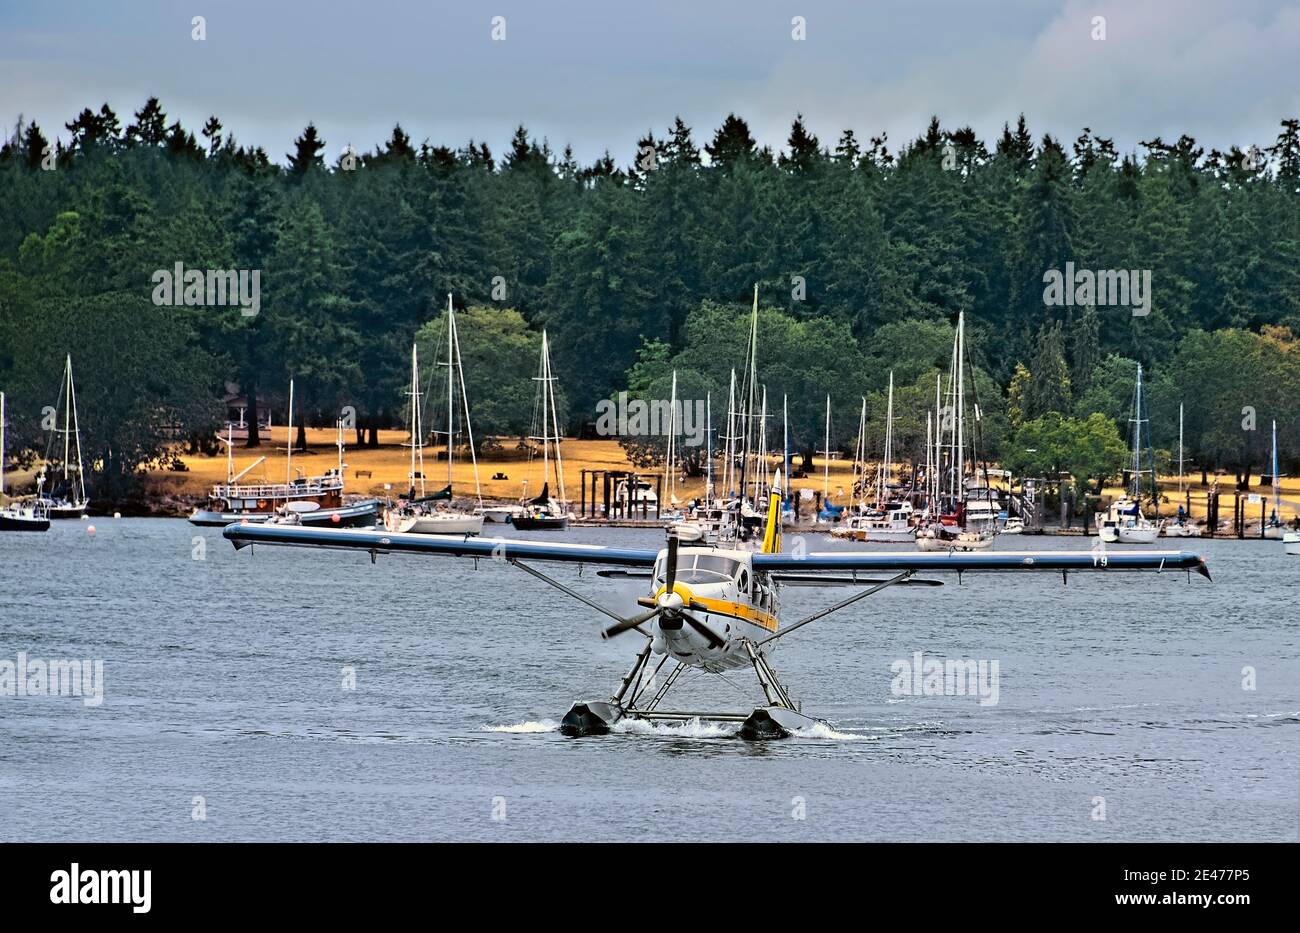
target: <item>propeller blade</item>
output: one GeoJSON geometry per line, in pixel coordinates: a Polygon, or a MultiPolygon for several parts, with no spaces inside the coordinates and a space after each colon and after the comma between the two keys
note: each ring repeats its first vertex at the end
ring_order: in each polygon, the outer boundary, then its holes
{"type": "Polygon", "coordinates": [[[657,607],[644,613],[631,617],[622,619],[602,631],[602,639],[608,639],[638,626],[649,620],[659,613],[660,609],[657,607]]]}
{"type": "Polygon", "coordinates": [[[665,587],[666,591],[670,593],[674,591],[677,566],[677,557],[679,544],[679,540],[675,534],[668,537],[667,554],[666,582],[665,587]]]}
{"type": "Polygon", "coordinates": [[[702,622],[693,616],[687,613],[680,613],[681,617],[693,628],[709,642],[709,647],[716,648],[723,646],[725,643],[714,631],[702,622]]]}

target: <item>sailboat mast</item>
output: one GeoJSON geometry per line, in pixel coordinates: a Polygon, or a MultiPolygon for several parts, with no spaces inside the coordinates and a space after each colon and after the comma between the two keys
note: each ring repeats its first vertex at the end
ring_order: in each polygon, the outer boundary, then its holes
{"type": "Polygon", "coordinates": [[[853,490],[859,505],[864,497],[865,489],[865,465],[866,451],[865,434],[866,400],[864,395],[861,401],[858,437],[855,445],[853,479],[853,490]]]}
{"type": "Polygon", "coordinates": [[[664,484],[664,488],[668,495],[670,504],[675,501],[675,491],[673,463],[676,429],[676,406],[677,371],[673,369],[670,398],[669,423],[666,450],[664,484]]]}
{"type": "Polygon", "coordinates": [[[561,437],[558,425],[558,413],[553,390],[554,380],[549,353],[549,342],[544,344],[545,357],[546,389],[550,399],[550,410],[553,441],[555,445],[555,473],[560,493],[560,503],[567,507],[567,497],[565,492],[561,448],[561,437]]]}
{"type": "Polygon", "coordinates": [[[452,303],[452,296],[449,292],[447,312],[448,372],[447,401],[447,477],[448,485],[452,486],[453,472],[454,425],[454,311],[452,303]]]}
{"type": "Polygon", "coordinates": [[[79,496],[77,504],[86,502],[83,459],[80,440],[79,423],[75,392],[75,382],[72,372],[71,363],[69,354],[68,359],[68,384],[72,415],[72,427],[76,438],[77,470],[77,488],[79,496]]]}
{"type": "Polygon", "coordinates": [[[964,312],[959,312],[956,384],[957,396],[956,429],[956,457],[954,480],[954,496],[959,503],[964,500],[965,467],[964,442],[964,312]]]}
{"type": "Polygon", "coordinates": [[[723,473],[724,498],[730,495],[734,481],[733,477],[735,449],[734,445],[735,437],[735,400],[736,374],[733,367],[730,374],[729,400],[727,408],[725,458],[723,473]]]}
{"type": "Polygon", "coordinates": [[[1280,483],[1278,473],[1278,463],[1276,429],[1275,419],[1272,423],[1272,483],[1274,503],[1274,517],[1279,523],[1281,520],[1280,483]]]}
{"type": "Polygon", "coordinates": [[[788,431],[788,396],[783,393],[783,476],[785,477],[787,492],[788,496],[791,486],[789,475],[789,454],[788,431]]]}
{"type": "Polygon", "coordinates": [[[829,444],[830,408],[830,395],[828,394],[826,398],[825,434],[823,454],[824,460],[823,508],[826,505],[828,494],[829,461],[830,457],[829,444]]]}
{"type": "Polygon", "coordinates": [[[1139,362],[1137,369],[1137,376],[1135,388],[1133,446],[1133,479],[1132,483],[1133,497],[1134,501],[1140,501],[1141,452],[1142,434],[1142,367],[1139,362]]]}
{"type": "Polygon", "coordinates": [[[706,392],[706,474],[705,507],[710,507],[713,493],[713,452],[711,418],[711,392],[706,392]]]}
{"type": "Polygon", "coordinates": [[[5,443],[5,396],[3,392],[0,392],[0,497],[4,496],[4,465],[5,443]]]}
{"type": "Polygon", "coordinates": [[[927,501],[927,510],[932,510],[931,506],[930,491],[932,483],[932,462],[931,464],[932,453],[931,449],[933,424],[932,413],[927,412],[926,442],[925,451],[925,462],[926,480],[925,497],[927,501]]]}
{"type": "Polygon", "coordinates": [[[543,454],[544,459],[542,472],[544,485],[549,475],[549,407],[548,338],[545,328],[542,335],[541,361],[542,399],[542,432],[543,454]]]}
{"type": "Polygon", "coordinates": [[[894,380],[892,369],[889,375],[888,398],[887,404],[885,450],[880,493],[882,501],[887,501],[886,490],[892,474],[892,437],[894,380]]]}
{"type": "Polygon", "coordinates": [[[740,494],[743,500],[749,459],[752,449],[751,443],[756,397],[756,343],[757,333],[758,287],[757,282],[754,287],[754,296],[752,309],[746,366],[747,370],[746,375],[747,384],[744,411],[744,444],[741,467],[740,494]]]}
{"type": "Polygon", "coordinates": [[[479,507],[482,507],[481,483],[477,466],[476,447],[473,434],[463,369],[463,361],[459,344],[458,328],[454,327],[454,315],[452,321],[454,360],[459,381],[464,413],[464,421],[475,479],[476,497],[479,507]]]}
{"type": "Polygon", "coordinates": [[[288,431],[286,449],[286,467],[287,475],[286,484],[292,484],[292,456],[293,434],[293,414],[294,392],[294,382],[291,378],[289,390],[288,425],[288,431]]]}
{"type": "Polygon", "coordinates": [[[1182,496],[1184,485],[1184,406],[1180,401],[1179,418],[1179,484],[1178,486],[1180,498],[1182,496]]]}
{"type": "Polygon", "coordinates": [[[767,405],[766,385],[762,391],[762,405],[760,418],[757,457],[755,472],[754,499],[756,506],[763,499],[763,486],[767,486],[767,465],[766,430],[767,405]]]}
{"type": "Polygon", "coordinates": [[[64,434],[64,448],[62,469],[64,481],[68,476],[68,466],[71,420],[71,387],[72,383],[70,354],[66,356],[65,371],[65,409],[64,434]]]}

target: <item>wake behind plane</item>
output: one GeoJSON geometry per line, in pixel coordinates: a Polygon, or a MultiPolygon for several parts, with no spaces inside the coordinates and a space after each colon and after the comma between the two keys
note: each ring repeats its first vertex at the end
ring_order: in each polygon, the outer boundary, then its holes
{"type": "Polygon", "coordinates": [[[242,523],[228,526],[223,533],[239,549],[260,543],[369,552],[373,560],[382,554],[405,553],[493,559],[519,568],[610,619],[602,633],[607,639],[634,631],[644,639],[632,665],[609,700],[580,700],[563,717],[560,731],[575,736],[604,733],[621,720],[738,722],[743,739],[781,738],[821,723],[794,702],[770,662],[781,638],[888,587],[943,585],[915,575],[991,571],[1008,572],[1193,571],[1210,578],[1204,559],[1194,553],[1174,551],[890,552],[852,551],[782,553],[780,528],[781,482],[779,471],[770,495],[761,548],[754,550],[684,543],[671,534],[665,548],[642,549],[515,539],[406,534],[383,531],[242,523]],[[662,704],[683,671],[693,667],[714,674],[751,667],[767,702],[751,711],[716,712],[667,709],[662,704]],[[547,562],[602,565],[599,576],[648,580],[650,589],[637,601],[644,611],[625,617],[533,566],[547,562]],[[784,626],[779,621],[779,591],[786,585],[841,586],[854,592],[833,605],[784,626]],[[671,664],[661,683],[658,675],[671,664]]]}

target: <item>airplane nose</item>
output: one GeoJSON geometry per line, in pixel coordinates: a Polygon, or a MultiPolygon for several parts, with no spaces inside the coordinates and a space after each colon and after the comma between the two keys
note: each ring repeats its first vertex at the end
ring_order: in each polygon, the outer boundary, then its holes
{"type": "Polygon", "coordinates": [[[682,598],[678,593],[665,591],[659,595],[657,602],[660,609],[669,612],[676,612],[681,610],[684,606],[684,602],[682,598]]]}

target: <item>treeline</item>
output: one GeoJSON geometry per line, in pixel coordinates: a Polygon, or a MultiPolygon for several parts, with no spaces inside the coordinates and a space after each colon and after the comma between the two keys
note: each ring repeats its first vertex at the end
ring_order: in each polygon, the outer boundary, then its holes
{"type": "MultiPolygon", "coordinates": [[[[278,165],[263,149],[243,145],[213,116],[195,135],[151,99],[128,120],[106,106],[83,110],[57,135],[21,120],[0,153],[0,383],[11,395],[11,428],[18,446],[41,447],[41,407],[53,403],[63,354],[72,352],[81,388],[83,433],[106,492],[120,493],[140,464],[165,459],[178,437],[196,442],[221,423],[224,382],[235,381],[253,406],[281,412],[290,375],[307,417],[328,424],[345,404],[356,408],[359,441],[401,422],[411,340],[442,312],[448,291],[520,350],[506,380],[483,379],[472,399],[498,430],[517,430],[539,330],[547,327],[572,429],[593,418],[596,401],[630,385],[648,391],[663,365],[697,363],[695,388],[724,397],[729,367],[743,362],[743,344],[719,339],[722,319],[742,320],[757,282],[766,316],[761,348],[784,368],[763,370],[773,408],[787,394],[798,445],[819,444],[825,392],[833,393],[836,444],[852,449],[862,394],[877,425],[888,370],[919,405],[946,361],[952,323],[963,310],[979,376],[989,455],[1014,456],[1018,430],[1050,412],[1079,419],[1101,410],[1124,430],[1132,369],[1141,361],[1156,382],[1157,439],[1169,443],[1169,406],[1187,406],[1189,456],[1211,468],[1263,468],[1268,423],[1276,417],[1286,452],[1300,451],[1295,340],[1300,330],[1300,120],[1283,120],[1277,137],[1255,148],[1207,151],[1190,138],[1148,140],[1132,155],[1087,128],[1072,143],[1032,135],[1023,117],[989,142],[938,122],[894,152],[884,137],[819,140],[797,117],[780,152],[759,145],[736,114],[700,140],[682,121],[643,137],[634,152],[584,165],[520,128],[500,155],[476,140],[459,147],[414,142],[399,126],[376,148],[325,159],[326,141],[308,124],[278,165]],[[260,270],[259,308],[157,305],[153,275],[179,263],[187,269],[260,270]],[[1147,309],[1044,303],[1044,275],[1068,263],[1080,269],[1151,271],[1147,309]],[[1257,412],[1258,430],[1241,427],[1247,406],[1257,412]],[[522,319],[495,319],[490,309],[517,311],[522,319]]],[[[908,409],[903,443],[924,433],[924,409],[908,409]]]]}

